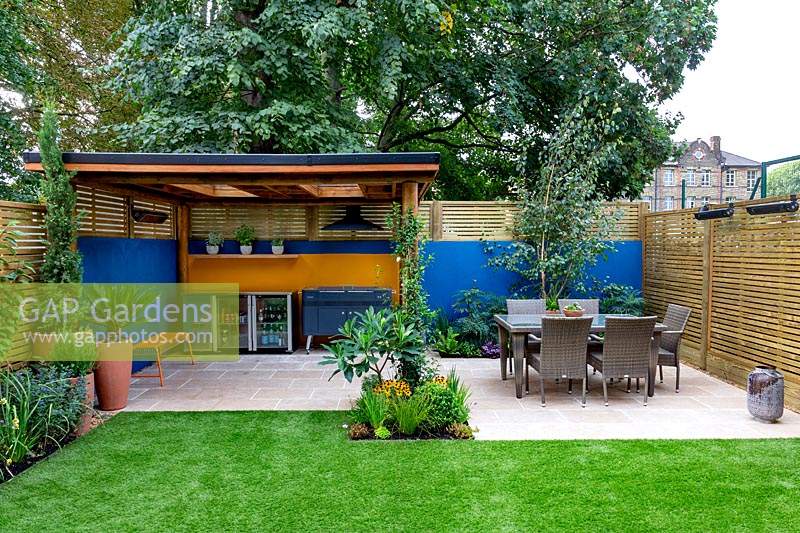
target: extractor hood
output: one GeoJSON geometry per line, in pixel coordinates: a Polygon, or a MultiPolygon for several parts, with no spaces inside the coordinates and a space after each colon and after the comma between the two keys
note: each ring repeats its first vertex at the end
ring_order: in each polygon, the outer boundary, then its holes
{"type": "Polygon", "coordinates": [[[327,225],[321,229],[324,231],[379,231],[384,228],[374,223],[363,218],[361,214],[361,206],[346,206],[344,218],[327,225]]]}

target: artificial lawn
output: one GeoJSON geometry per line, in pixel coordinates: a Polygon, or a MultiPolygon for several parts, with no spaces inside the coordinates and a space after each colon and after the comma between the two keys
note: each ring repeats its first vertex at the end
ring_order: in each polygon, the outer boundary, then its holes
{"type": "Polygon", "coordinates": [[[129,530],[189,531],[296,530],[557,530],[792,530],[800,523],[800,440],[475,442],[471,441],[348,441],[341,426],[347,416],[340,412],[209,412],[201,413],[124,413],[0,487],[0,531],[129,530]]]}

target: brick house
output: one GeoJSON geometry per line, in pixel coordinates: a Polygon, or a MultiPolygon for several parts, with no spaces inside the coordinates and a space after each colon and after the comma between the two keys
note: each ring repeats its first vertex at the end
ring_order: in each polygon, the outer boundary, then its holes
{"type": "Polygon", "coordinates": [[[701,138],[691,142],[686,150],[677,161],[668,161],[654,171],[654,180],[644,187],[641,200],[649,203],[651,211],[662,211],[681,208],[681,180],[686,180],[686,208],[697,207],[709,203],[713,204],[748,199],[760,173],[760,162],[721,150],[721,136],[712,136],[708,144],[701,138]]]}

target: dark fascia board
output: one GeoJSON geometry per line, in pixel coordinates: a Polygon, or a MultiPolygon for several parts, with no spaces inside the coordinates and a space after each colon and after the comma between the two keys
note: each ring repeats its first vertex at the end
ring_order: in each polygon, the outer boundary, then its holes
{"type": "MultiPolygon", "coordinates": [[[[437,152],[350,153],[320,154],[226,154],[148,153],[97,152],[63,152],[63,163],[149,165],[272,165],[276,166],[289,165],[328,165],[393,164],[439,164],[441,155],[437,152]]],[[[41,157],[39,152],[23,152],[24,163],[41,163],[41,157]]]]}

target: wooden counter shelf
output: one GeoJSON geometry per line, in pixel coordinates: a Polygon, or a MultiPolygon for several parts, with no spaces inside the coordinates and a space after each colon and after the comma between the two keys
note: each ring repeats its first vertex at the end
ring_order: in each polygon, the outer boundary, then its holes
{"type": "Polygon", "coordinates": [[[248,255],[238,254],[218,254],[214,255],[208,254],[189,254],[189,258],[194,259],[250,259],[254,260],[261,259],[271,260],[290,259],[296,259],[300,256],[297,254],[252,254],[248,255]]]}

